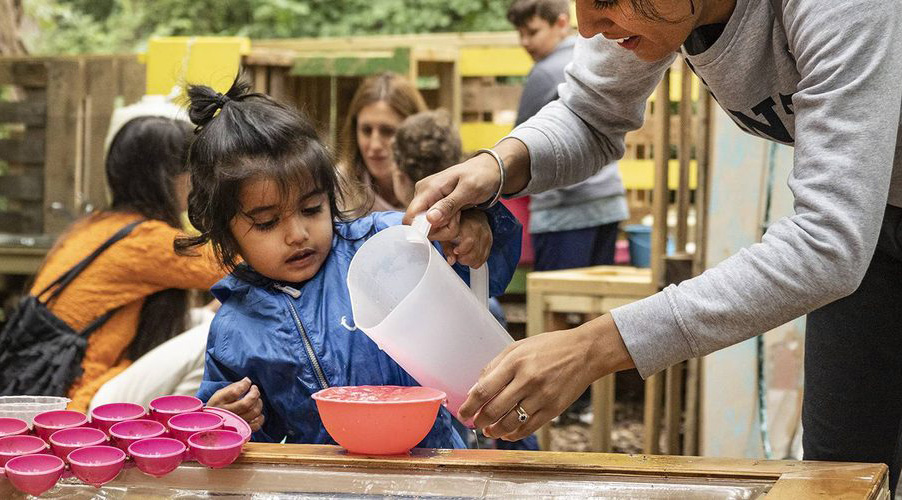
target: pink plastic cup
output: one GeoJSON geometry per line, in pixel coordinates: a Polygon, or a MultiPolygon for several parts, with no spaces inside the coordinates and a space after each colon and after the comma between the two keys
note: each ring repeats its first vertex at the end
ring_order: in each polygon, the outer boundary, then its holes
{"type": "Polygon", "coordinates": [[[237,459],[241,452],[244,441],[243,437],[237,432],[225,430],[213,430],[194,433],[188,439],[188,445],[195,459],[203,465],[213,468],[220,468],[228,466],[237,459]]]}
{"type": "Polygon", "coordinates": [[[107,443],[107,437],[105,433],[98,429],[87,427],[63,429],[55,432],[49,438],[50,445],[55,455],[67,462],[67,456],[72,452],[80,448],[103,445],[107,443]]]}
{"type": "Polygon", "coordinates": [[[131,444],[139,440],[163,436],[166,431],[166,427],[162,424],[156,421],[144,419],[134,420],[119,422],[110,427],[109,432],[115,446],[126,452],[131,444]]]}
{"type": "Polygon", "coordinates": [[[142,439],[131,444],[128,448],[128,453],[132,458],[137,468],[146,474],[157,478],[162,477],[176,469],[182,462],[186,449],[186,445],[177,439],[158,437],[156,438],[142,439]]]}
{"type": "Polygon", "coordinates": [[[39,496],[52,488],[63,474],[64,464],[60,458],[52,455],[42,454],[36,454],[16,457],[7,462],[5,469],[6,478],[19,490],[30,495],[39,496]]]}
{"type": "Polygon", "coordinates": [[[65,410],[55,410],[38,414],[33,419],[33,425],[36,435],[46,441],[55,431],[67,428],[83,427],[87,425],[88,421],[87,416],[77,411],[65,410]]]}
{"type": "Polygon", "coordinates": [[[187,444],[189,436],[197,432],[221,429],[224,424],[223,418],[216,414],[203,412],[190,412],[171,417],[168,424],[170,430],[173,437],[187,444]]]}
{"type": "Polygon", "coordinates": [[[123,467],[126,459],[126,454],[118,448],[110,446],[91,446],[75,450],[68,455],[68,460],[73,474],[85,483],[98,488],[114,479],[119,473],[123,467]]]}
{"type": "Polygon", "coordinates": [[[8,417],[2,417],[0,420],[0,437],[6,436],[27,434],[29,431],[28,423],[21,419],[8,417]]]}
{"type": "Polygon", "coordinates": [[[203,407],[202,401],[195,397],[182,395],[170,395],[157,398],[151,401],[150,405],[150,414],[153,419],[165,425],[168,425],[168,421],[172,416],[184,413],[200,411],[203,407]]]}
{"type": "Polygon", "coordinates": [[[91,422],[97,428],[108,434],[111,426],[119,422],[140,419],[146,416],[146,412],[144,407],[140,405],[132,403],[111,403],[98,406],[91,411],[91,422]]]}
{"type": "Polygon", "coordinates": [[[43,440],[35,436],[27,435],[17,435],[13,436],[7,436],[0,438],[0,467],[5,467],[5,464],[15,457],[26,455],[37,454],[47,450],[48,446],[43,440]]]}

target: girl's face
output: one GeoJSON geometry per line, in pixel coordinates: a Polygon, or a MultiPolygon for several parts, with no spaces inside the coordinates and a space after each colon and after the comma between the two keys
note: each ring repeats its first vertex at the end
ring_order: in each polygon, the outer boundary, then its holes
{"type": "Polygon", "coordinates": [[[404,119],[384,101],[379,101],[361,108],[357,116],[357,124],[356,133],[359,149],[369,173],[375,180],[390,184],[394,163],[392,149],[392,144],[397,128],[404,119]]]}
{"type": "Polygon", "coordinates": [[[241,256],[254,270],[271,279],[294,283],[306,281],[317,273],[331,250],[333,231],[332,215],[327,195],[321,192],[289,193],[294,203],[284,203],[277,184],[268,178],[246,180],[241,187],[239,197],[240,209],[230,224],[231,230],[238,243],[241,256]]]}
{"type": "Polygon", "coordinates": [[[591,38],[599,34],[619,45],[621,50],[630,50],[640,59],[646,61],[655,61],[663,59],[678,51],[680,47],[698,23],[703,0],[645,0],[656,9],[662,20],[652,19],[634,11],[631,0],[576,0],[576,8],[579,31],[583,37],[591,38]]]}

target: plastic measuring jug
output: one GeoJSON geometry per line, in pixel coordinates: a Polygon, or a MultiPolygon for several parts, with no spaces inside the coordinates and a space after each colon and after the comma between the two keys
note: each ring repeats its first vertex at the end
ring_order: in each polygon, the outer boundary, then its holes
{"type": "Polygon", "coordinates": [[[477,381],[483,368],[513,340],[488,310],[488,265],[470,271],[471,291],[427,238],[430,226],[422,213],[411,226],[401,225],[387,228],[374,235],[359,248],[351,262],[348,273],[348,285],[355,325],[423,386],[441,390],[447,394],[449,410],[456,416],[470,389],[477,381]]]}

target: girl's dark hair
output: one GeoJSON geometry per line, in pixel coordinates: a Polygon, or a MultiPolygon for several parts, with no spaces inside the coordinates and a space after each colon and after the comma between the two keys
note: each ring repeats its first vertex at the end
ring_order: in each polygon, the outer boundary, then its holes
{"type": "Polygon", "coordinates": [[[443,170],[461,161],[462,149],[460,135],[454,127],[450,114],[442,108],[438,110],[421,112],[407,117],[397,129],[393,146],[394,159],[399,169],[410,177],[414,183],[443,170]]]}
{"type": "MultiPolygon", "coordinates": [[[[113,139],[106,160],[106,176],[112,198],[111,211],[137,213],[148,219],[163,221],[172,227],[181,228],[180,211],[177,200],[175,182],[178,175],[187,173],[188,144],[192,136],[192,127],[185,122],[161,117],[138,117],[127,122],[113,139]]],[[[188,306],[187,290],[174,288],[160,291],[145,298],[140,315],[136,336],[127,349],[127,356],[131,359],[136,359],[160,344],[185,330],[188,306]]]]}
{"type": "Polygon", "coordinates": [[[251,279],[242,267],[237,269],[238,245],[230,229],[230,222],[240,211],[239,196],[242,182],[263,177],[278,184],[282,200],[289,204],[288,197],[293,194],[304,195],[304,187],[326,194],[334,218],[346,220],[348,215],[338,209],[343,199],[337,172],[330,154],[319,138],[312,124],[296,110],[277,102],[264,94],[250,92],[250,84],[239,74],[226,94],[219,94],[209,87],[201,85],[188,86],[189,116],[197,126],[195,139],[191,145],[188,162],[192,178],[192,190],[189,196],[188,211],[190,222],[201,233],[197,236],[177,239],[175,245],[176,251],[184,254],[196,247],[210,242],[226,270],[235,272],[240,278],[251,279]]]}

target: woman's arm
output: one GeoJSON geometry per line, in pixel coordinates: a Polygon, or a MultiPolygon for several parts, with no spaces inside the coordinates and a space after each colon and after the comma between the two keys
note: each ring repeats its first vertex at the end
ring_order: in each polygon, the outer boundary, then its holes
{"type": "Polygon", "coordinates": [[[784,15],[787,36],[801,79],[792,100],[795,117],[794,166],[788,182],[793,193],[795,214],[771,224],[760,243],[744,249],[697,277],[647,299],[613,310],[612,315],[641,374],[645,377],[681,360],[706,354],[761,333],[856,291],[873,255],[886,204],[897,144],[902,93],[902,20],[897,3],[878,0],[864,0],[824,3],[813,0],[788,2],[784,15]]]}

